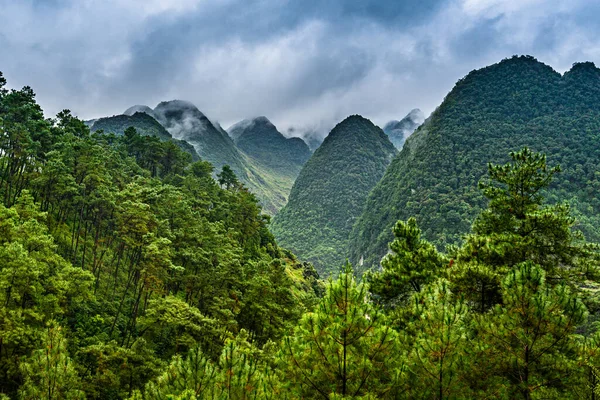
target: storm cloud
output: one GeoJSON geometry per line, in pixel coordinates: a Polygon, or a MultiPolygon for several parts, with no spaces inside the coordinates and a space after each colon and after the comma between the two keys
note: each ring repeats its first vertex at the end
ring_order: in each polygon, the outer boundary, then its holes
{"type": "Polygon", "coordinates": [[[18,0],[0,0],[0,68],[12,87],[32,86],[48,117],[67,107],[83,119],[119,114],[133,104],[146,104],[153,107],[162,100],[181,99],[193,102],[208,117],[226,126],[245,118],[264,114],[285,133],[290,127],[325,131],[347,115],[359,113],[382,125],[390,119],[400,119],[413,108],[420,108],[427,114],[434,110],[457,80],[472,70],[516,54],[531,54],[563,73],[576,61],[600,61],[600,8],[594,0],[326,0],[18,0]]]}

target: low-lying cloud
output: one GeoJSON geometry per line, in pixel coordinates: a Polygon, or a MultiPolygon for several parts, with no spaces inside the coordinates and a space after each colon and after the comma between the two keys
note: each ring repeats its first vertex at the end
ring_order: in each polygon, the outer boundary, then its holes
{"type": "Polygon", "coordinates": [[[231,0],[104,0],[90,1],[68,0],[0,0],[0,67],[12,87],[32,86],[49,117],[65,107],[85,119],[116,114],[134,104],[153,104],[174,98],[189,100],[210,118],[228,126],[244,118],[265,114],[282,132],[317,131],[324,133],[347,115],[359,113],[382,125],[390,119],[400,119],[413,108],[421,108],[427,115],[438,105],[457,80],[470,71],[515,54],[531,54],[562,72],[576,61],[600,61],[599,7],[594,0],[367,0],[363,1],[271,0],[253,1],[231,0]]]}

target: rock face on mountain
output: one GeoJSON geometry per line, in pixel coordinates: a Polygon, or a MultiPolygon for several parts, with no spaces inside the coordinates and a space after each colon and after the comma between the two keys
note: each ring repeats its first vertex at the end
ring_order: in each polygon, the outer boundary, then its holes
{"type": "Polygon", "coordinates": [[[506,163],[509,159],[508,153],[526,146],[535,151],[546,153],[549,165],[561,164],[562,170],[545,196],[552,202],[569,201],[578,219],[577,227],[590,239],[597,241],[600,222],[600,199],[596,195],[600,182],[600,70],[591,63],[576,64],[564,76],[529,56],[511,58],[471,73],[460,80],[428,120],[410,137],[381,180],[369,195],[361,217],[354,227],[350,239],[350,259],[356,263],[364,260],[363,269],[378,264],[392,238],[391,228],[396,221],[416,217],[425,237],[439,246],[459,242],[461,234],[468,232],[473,219],[486,204],[477,186],[478,181],[487,173],[487,163],[506,163]]]}
{"type": "Polygon", "coordinates": [[[383,131],[387,134],[391,141],[397,149],[401,150],[406,140],[425,120],[425,116],[420,109],[413,109],[404,118],[399,121],[395,120],[389,122],[384,126],[383,131]]]}
{"type": "Polygon", "coordinates": [[[155,136],[164,141],[172,141],[178,145],[181,149],[187,152],[191,155],[193,160],[198,160],[200,157],[194,148],[187,142],[173,138],[171,134],[154,118],[146,112],[137,111],[130,115],[124,114],[111,117],[100,118],[91,122],[91,131],[95,131],[102,130],[106,133],[113,133],[119,135],[123,135],[125,131],[128,127],[134,127],[139,134],[146,136],[155,136]]]}
{"type": "Polygon", "coordinates": [[[271,229],[281,245],[291,250],[304,260],[313,262],[321,274],[335,273],[344,263],[348,236],[355,220],[359,216],[368,193],[381,177],[397,151],[382,130],[363,117],[356,115],[347,118],[334,128],[302,169],[292,189],[287,205],[275,216],[271,229]]]}

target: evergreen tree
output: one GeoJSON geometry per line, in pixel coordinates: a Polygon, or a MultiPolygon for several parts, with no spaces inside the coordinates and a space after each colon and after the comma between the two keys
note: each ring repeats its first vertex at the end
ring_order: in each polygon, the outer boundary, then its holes
{"type": "Polygon", "coordinates": [[[441,278],[438,282],[425,288],[422,292],[414,296],[412,312],[416,315],[416,319],[406,331],[404,341],[411,350],[408,355],[406,373],[406,389],[410,398],[444,399],[468,398],[468,374],[470,365],[469,342],[468,309],[463,301],[454,298],[449,289],[449,282],[441,278]]]}
{"type": "Polygon", "coordinates": [[[397,334],[387,325],[383,315],[369,302],[366,284],[358,284],[353,276],[351,267],[348,263],[336,281],[330,282],[326,294],[314,312],[305,314],[291,337],[284,338],[282,360],[293,397],[302,398],[345,398],[355,398],[368,395],[383,398],[390,397],[396,375],[396,366],[398,362],[397,334]]]}
{"type": "Polygon", "coordinates": [[[228,190],[234,188],[238,186],[239,182],[234,172],[229,165],[223,165],[221,172],[217,176],[219,184],[224,187],[228,190]]]}
{"type": "Polygon", "coordinates": [[[85,399],[85,395],[81,388],[81,384],[73,362],[68,355],[66,340],[61,331],[61,327],[55,324],[51,324],[44,335],[42,342],[42,348],[37,350],[20,365],[24,378],[24,383],[19,390],[19,398],[25,400],[66,400],[85,399]]]}
{"type": "Polygon", "coordinates": [[[539,392],[557,396],[567,396],[569,391],[569,379],[578,359],[578,346],[575,330],[585,319],[587,312],[581,301],[564,285],[547,286],[545,270],[530,261],[519,265],[507,275],[502,284],[502,295],[503,305],[496,305],[491,311],[491,315],[481,315],[477,321],[478,336],[480,341],[479,368],[481,374],[478,379],[474,379],[486,393],[499,397],[531,399],[539,392]]]}
{"type": "Polygon", "coordinates": [[[554,175],[561,170],[557,167],[547,168],[545,156],[525,148],[520,151],[510,153],[512,161],[504,165],[489,165],[489,179],[480,183],[480,187],[489,202],[489,207],[476,218],[472,231],[461,248],[454,253],[458,264],[457,272],[451,275],[455,291],[462,293],[470,302],[473,309],[482,312],[500,301],[500,284],[505,275],[521,263],[530,261],[546,270],[548,284],[573,284],[587,278],[597,276],[596,247],[583,242],[581,233],[572,230],[575,222],[566,204],[544,205],[543,190],[549,186],[554,175]]]}
{"type": "Polygon", "coordinates": [[[382,270],[368,274],[366,278],[370,285],[370,290],[373,294],[375,299],[389,307],[404,304],[411,295],[420,292],[428,284],[444,274],[445,264],[444,258],[433,245],[421,238],[421,231],[417,226],[415,218],[411,218],[407,221],[398,221],[394,227],[395,240],[389,246],[391,251],[381,262],[382,270]]]}

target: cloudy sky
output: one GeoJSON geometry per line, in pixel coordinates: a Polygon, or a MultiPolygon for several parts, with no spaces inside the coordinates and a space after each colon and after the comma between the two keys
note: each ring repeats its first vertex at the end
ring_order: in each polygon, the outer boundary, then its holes
{"type": "Polygon", "coordinates": [[[132,104],[146,104],[153,107],[160,101],[177,98],[192,101],[208,116],[226,127],[243,118],[266,114],[283,132],[288,126],[327,129],[348,115],[359,113],[381,125],[390,119],[399,119],[416,106],[429,114],[459,78],[471,71],[515,54],[531,54],[563,73],[573,62],[590,60],[600,64],[600,3],[596,0],[215,0],[0,0],[0,67],[11,87],[32,86],[48,117],[67,107],[83,119],[119,114],[132,104]]]}

